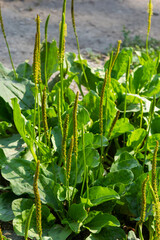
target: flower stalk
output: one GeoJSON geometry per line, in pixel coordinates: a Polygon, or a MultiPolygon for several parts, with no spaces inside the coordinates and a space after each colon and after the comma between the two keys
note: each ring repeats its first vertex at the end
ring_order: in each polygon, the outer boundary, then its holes
{"type": "Polygon", "coordinates": [[[66,171],[67,159],[66,150],[67,140],[68,132],[69,118],[69,114],[67,114],[65,118],[63,129],[62,145],[62,158],[64,166],[65,171],[66,171]]]}
{"type": "Polygon", "coordinates": [[[42,99],[42,116],[44,129],[45,137],[45,142],[48,146],[50,143],[50,142],[48,130],[47,114],[46,109],[46,85],[43,90],[42,99]]]}
{"type": "Polygon", "coordinates": [[[35,175],[34,180],[33,186],[35,199],[36,213],[36,221],[37,229],[40,239],[42,239],[42,221],[41,206],[40,193],[39,195],[38,184],[39,175],[40,165],[40,161],[38,160],[37,162],[35,175]]]}
{"type": "Polygon", "coordinates": [[[65,50],[65,38],[67,34],[67,26],[65,22],[66,10],[66,0],[63,1],[62,19],[62,20],[60,24],[60,30],[59,47],[59,56],[60,72],[61,89],[61,112],[63,112],[63,96],[64,92],[63,85],[63,78],[64,72],[63,65],[65,50]]]}
{"type": "Polygon", "coordinates": [[[156,140],[156,145],[153,156],[152,167],[152,186],[156,196],[157,196],[158,199],[158,195],[157,180],[156,172],[157,160],[157,155],[159,144],[158,140],[157,142],[156,140]]]}
{"type": "Polygon", "coordinates": [[[70,146],[68,153],[66,168],[66,181],[68,196],[68,200],[69,206],[70,208],[70,198],[69,183],[71,169],[72,155],[74,144],[74,138],[72,135],[70,146]]]}
{"type": "Polygon", "coordinates": [[[153,13],[153,7],[152,0],[149,0],[148,7],[148,26],[147,31],[146,46],[146,50],[148,56],[148,43],[149,35],[151,27],[151,20],[153,13]]]}
{"type": "MultiPolygon", "coordinates": [[[[78,162],[77,164],[78,156],[78,139],[77,130],[78,132],[77,125],[77,114],[78,104],[79,92],[77,92],[74,105],[73,114],[73,133],[74,143],[74,147],[75,163],[75,181],[74,188],[75,189],[77,183],[78,167],[78,162]]],[[[73,198],[74,196],[74,190],[73,191],[73,198]]]]}
{"type": "MultiPolygon", "coordinates": [[[[71,10],[72,24],[76,40],[77,44],[78,54],[78,56],[81,66],[85,81],[86,81],[87,87],[89,90],[89,86],[87,77],[83,64],[81,56],[79,43],[78,36],[76,28],[75,18],[74,9],[74,0],[72,0],[71,5],[71,10]]],[[[83,96],[84,96],[83,92],[79,83],[79,88],[82,95],[83,96]]]]}
{"type": "Polygon", "coordinates": [[[2,33],[7,47],[10,60],[14,74],[14,75],[17,80],[18,76],[15,69],[12,58],[9,46],[6,35],[3,22],[2,14],[1,9],[1,4],[0,7],[0,21],[2,33]]]}

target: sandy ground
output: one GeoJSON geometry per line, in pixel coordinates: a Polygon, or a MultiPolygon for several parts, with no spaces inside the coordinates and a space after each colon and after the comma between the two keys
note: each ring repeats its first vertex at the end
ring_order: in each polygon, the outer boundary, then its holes
{"type": "MultiPolygon", "coordinates": [[[[93,52],[106,54],[110,45],[114,46],[118,39],[123,39],[122,29],[125,25],[126,30],[130,30],[132,36],[138,35],[145,38],[147,29],[147,6],[148,0],[75,0],[75,13],[77,28],[81,50],[85,53],[85,49],[90,48],[93,52]]],[[[5,29],[15,67],[16,66],[27,59],[32,63],[32,57],[36,27],[34,21],[37,14],[39,14],[42,20],[41,27],[41,38],[44,39],[44,30],[45,20],[49,13],[51,16],[49,26],[49,31],[48,35],[50,42],[54,37],[58,42],[59,32],[59,24],[61,17],[62,0],[0,0],[5,29]]],[[[153,0],[153,9],[152,26],[150,36],[160,41],[160,0],[153,0]]],[[[67,15],[66,20],[68,27],[68,36],[66,40],[66,51],[76,51],[76,43],[71,22],[70,7],[71,0],[67,0],[67,15]]],[[[0,61],[7,67],[11,68],[11,67],[6,46],[1,31],[0,34],[0,61]]],[[[15,236],[11,231],[8,230],[4,233],[13,240],[24,239],[15,236]]]]}
{"type": "MultiPolygon", "coordinates": [[[[77,29],[80,45],[83,53],[86,48],[90,48],[94,52],[106,53],[111,44],[114,45],[118,39],[123,39],[123,35],[122,30],[124,25],[131,33],[131,36],[139,35],[144,38],[146,36],[147,24],[147,6],[148,0],[80,0],[75,0],[75,12],[77,29]]],[[[23,61],[29,59],[31,64],[34,43],[35,29],[36,29],[34,20],[37,13],[40,15],[42,21],[41,26],[41,38],[44,39],[44,26],[46,17],[51,14],[49,26],[49,40],[56,39],[58,42],[59,34],[59,24],[61,17],[62,0],[1,0],[2,12],[7,37],[11,51],[14,63],[16,66],[23,61]]],[[[152,19],[152,27],[150,36],[160,40],[160,0],[153,0],[154,12],[152,19]]],[[[66,47],[67,51],[76,51],[76,42],[74,36],[71,22],[70,9],[71,0],[67,0],[67,15],[66,20],[68,27],[68,36],[66,40],[66,47]]],[[[11,67],[6,47],[2,34],[0,32],[0,60],[6,67],[11,67]]]]}

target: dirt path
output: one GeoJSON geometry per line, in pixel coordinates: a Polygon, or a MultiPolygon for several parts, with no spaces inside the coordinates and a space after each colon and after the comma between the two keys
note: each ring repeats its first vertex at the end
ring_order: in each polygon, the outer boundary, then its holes
{"type": "MultiPolygon", "coordinates": [[[[132,36],[139,35],[145,37],[147,26],[147,6],[148,0],[80,0],[75,0],[75,14],[80,45],[82,52],[87,48],[91,48],[95,52],[106,53],[110,44],[114,45],[118,39],[122,39],[123,37],[122,30],[124,25],[130,31],[132,36]]],[[[61,17],[62,0],[1,0],[3,18],[7,37],[10,47],[14,62],[16,66],[27,59],[31,62],[34,42],[35,28],[35,18],[37,13],[40,14],[42,21],[41,28],[43,40],[45,20],[48,14],[51,14],[49,29],[49,39],[55,38],[57,41],[59,34],[59,24],[61,17]]],[[[152,23],[151,36],[160,40],[160,0],[153,0],[154,12],[152,19],[152,23]]],[[[66,42],[67,47],[65,48],[69,51],[76,51],[76,44],[71,23],[70,10],[70,4],[71,0],[67,1],[67,16],[66,20],[68,25],[68,36],[66,42]]],[[[10,63],[4,40],[2,35],[0,32],[0,61],[6,66],[10,67],[10,63]]]]}

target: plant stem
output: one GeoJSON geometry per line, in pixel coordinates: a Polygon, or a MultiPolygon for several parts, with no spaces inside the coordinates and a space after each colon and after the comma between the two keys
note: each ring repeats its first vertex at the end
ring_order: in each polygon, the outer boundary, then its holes
{"type": "Polygon", "coordinates": [[[139,226],[139,234],[140,240],[144,240],[142,230],[142,223],[140,223],[139,226]]]}
{"type": "Polygon", "coordinates": [[[61,89],[61,112],[63,112],[63,63],[64,59],[65,45],[65,26],[66,22],[65,24],[66,7],[66,0],[64,0],[63,3],[62,18],[60,32],[59,48],[60,62],[60,73],[61,89]]]}
{"type": "Polygon", "coordinates": [[[50,15],[48,15],[45,25],[45,80],[46,90],[48,87],[48,82],[47,69],[47,65],[48,51],[48,42],[47,44],[48,37],[48,33],[47,35],[48,29],[48,25],[50,17],[50,15]]]}
{"type": "MultiPolygon", "coordinates": [[[[87,78],[84,67],[82,61],[80,52],[80,48],[79,43],[78,36],[76,28],[75,20],[74,9],[74,0],[72,0],[71,5],[71,12],[72,20],[72,24],[74,31],[75,36],[77,44],[78,53],[78,57],[81,65],[82,70],[87,86],[88,90],[89,88],[88,80],[87,78]]],[[[79,83],[80,87],[81,89],[81,86],[79,83]]]]}
{"type": "Polygon", "coordinates": [[[35,204],[33,204],[29,212],[28,217],[26,221],[25,228],[25,240],[28,240],[28,233],[31,221],[33,213],[35,206],[35,204]]]}
{"type": "Polygon", "coordinates": [[[9,53],[10,60],[14,74],[14,75],[17,80],[18,76],[15,69],[12,58],[9,46],[5,32],[4,27],[2,15],[1,10],[1,4],[0,7],[0,20],[1,28],[5,42],[8,50],[8,55],[9,53]]]}
{"type": "Polygon", "coordinates": [[[86,166],[86,180],[87,194],[87,202],[88,204],[89,196],[89,192],[88,179],[88,166],[86,166]]]}
{"type": "Polygon", "coordinates": [[[149,35],[151,27],[151,20],[153,12],[153,9],[152,0],[149,0],[148,9],[148,27],[147,31],[146,44],[146,50],[148,56],[148,43],[149,35]]]}
{"type": "Polygon", "coordinates": [[[101,137],[101,151],[100,164],[102,164],[103,150],[103,130],[104,132],[103,125],[103,105],[105,93],[105,90],[108,78],[108,70],[106,70],[105,75],[104,81],[103,84],[100,98],[100,102],[99,115],[99,125],[101,137]]]}
{"type": "Polygon", "coordinates": [[[62,143],[62,161],[64,166],[66,181],[67,184],[67,178],[68,178],[67,174],[68,176],[67,169],[67,159],[66,150],[67,144],[68,130],[69,118],[69,114],[67,114],[65,118],[64,124],[63,127],[62,143]]]}
{"type": "MultiPolygon", "coordinates": [[[[66,178],[68,193],[68,201],[70,207],[70,201],[69,186],[69,182],[71,169],[72,155],[74,144],[74,137],[72,136],[69,150],[67,159],[67,163],[66,166],[67,164],[66,169],[66,178]]],[[[74,194],[74,188],[73,190],[73,196],[74,194]]]]}
{"type": "MultiPolygon", "coordinates": [[[[124,111],[124,123],[126,118],[126,114],[127,100],[127,92],[129,91],[127,91],[129,79],[130,69],[130,67],[131,61],[129,56],[128,62],[126,76],[126,91],[125,96],[124,111]]],[[[125,147],[125,134],[124,132],[123,139],[123,144],[125,147]]]]}
{"type": "Polygon", "coordinates": [[[141,111],[140,124],[140,128],[142,128],[143,118],[143,103],[141,99],[140,101],[141,111]]]}
{"type": "Polygon", "coordinates": [[[77,130],[78,132],[77,125],[77,116],[78,102],[79,92],[77,92],[74,105],[73,114],[73,132],[74,142],[74,146],[75,162],[75,180],[73,192],[73,199],[74,197],[74,190],[76,187],[77,182],[78,170],[78,162],[77,164],[78,156],[78,141],[77,130]]]}
{"type": "Polygon", "coordinates": [[[108,134],[108,137],[109,139],[112,133],[116,123],[119,117],[120,113],[120,111],[118,110],[114,119],[111,126],[108,134]]]}
{"type": "Polygon", "coordinates": [[[85,148],[85,144],[84,131],[84,127],[83,125],[82,132],[82,139],[83,153],[84,167],[84,175],[81,191],[81,197],[83,195],[84,187],[86,179],[87,172],[86,169],[86,163],[85,148]]]}
{"type": "Polygon", "coordinates": [[[34,180],[33,187],[35,199],[36,211],[36,223],[37,229],[40,239],[42,239],[42,219],[41,204],[40,193],[39,195],[38,184],[39,174],[40,166],[40,162],[38,159],[36,166],[36,168],[34,180]]]}

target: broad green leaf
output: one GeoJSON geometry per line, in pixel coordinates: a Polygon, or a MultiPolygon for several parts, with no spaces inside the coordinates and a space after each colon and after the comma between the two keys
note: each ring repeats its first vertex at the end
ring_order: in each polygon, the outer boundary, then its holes
{"type": "Polygon", "coordinates": [[[0,63],[0,78],[5,76],[9,74],[11,72],[8,68],[4,67],[2,63],[0,63]]]}
{"type": "Polygon", "coordinates": [[[143,91],[143,95],[149,97],[151,97],[155,95],[157,97],[159,97],[160,95],[160,90],[159,92],[160,86],[160,78],[159,74],[156,74],[149,83],[144,86],[145,87],[143,91]]]}
{"type": "Polygon", "coordinates": [[[112,73],[112,77],[118,80],[119,78],[123,76],[124,72],[125,74],[127,70],[128,60],[130,56],[131,60],[132,58],[133,49],[131,48],[126,48],[122,49],[120,53],[119,53],[116,61],[113,68],[112,73]]]}
{"type": "Polygon", "coordinates": [[[119,109],[119,105],[122,101],[124,97],[124,93],[126,92],[126,87],[123,86],[122,83],[118,82],[116,79],[112,78],[111,79],[111,84],[113,93],[113,95],[111,91],[110,94],[111,98],[112,96],[112,100],[117,102],[118,109],[119,109]]]}
{"type": "Polygon", "coordinates": [[[160,133],[160,117],[157,117],[153,119],[151,123],[151,133],[154,134],[160,133]]]}
{"type": "Polygon", "coordinates": [[[65,100],[69,105],[74,102],[75,98],[76,95],[75,95],[74,91],[70,88],[68,87],[65,91],[65,100]]]}
{"type": "MultiPolygon", "coordinates": [[[[29,199],[22,199],[22,198],[14,201],[12,205],[13,212],[15,215],[13,222],[14,231],[15,231],[17,235],[22,236],[24,236],[25,232],[25,225],[28,218],[28,215],[33,204],[34,203],[33,200],[29,199]]],[[[48,235],[48,230],[53,226],[55,219],[55,217],[50,212],[49,208],[47,206],[43,206],[42,204],[42,225],[43,235],[46,236],[48,235]]],[[[38,238],[36,223],[36,211],[35,207],[33,213],[32,218],[30,223],[30,227],[28,233],[28,237],[32,239],[35,237],[37,240],[38,238]]]]}
{"type": "Polygon", "coordinates": [[[85,205],[81,203],[79,204],[72,204],[68,211],[68,216],[67,220],[64,220],[64,222],[68,223],[68,224],[72,231],[76,232],[77,233],[81,232],[80,231],[80,227],[82,226],[83,222],[87,217],[87,215],[88,215],[86,210],[85,209],[85,205]]]}
{"type": "Polygon", "coordinates": [[[94,186],[89,189],[89,198],[87,201],[86,195],[87,197],[87,193],[84,194],[83,198],[81,198],[81,202],[86,204],[90,206],[91,207],[99,205],[104,202],[108,202],[107,201],[119,199],[119,197],[118,193],[114,191],[114,190],[107,187],[98,186],[94,186]]]}
{"type": "Polygon", "coordinates": [[[113,185],[118,183],[127,184],[125,185],[131,184],[132,180],[133,182],[134,177],[133,173],[129,170],[127,169],[123,169],[121,170],[108,173],[105,179],[103,179],[103,185],[107,186],[109,185],[113,185]]]}
{"type": "MultiPolygon", "coordinates": [[[[99,134],[94,134],[90,132],[88,132],[84,134],[84,137],[85,147],[92,147],[96,149],[101,147],[101,135],[99,134]]],[[[83,147],[82,141],[82,137],[79,138],[78,147],[80,151],[83,147]]],[[[103,145],[104,147],[108,146],[108,142],[107,138],[103,136],[103,145]]]]}
{"type": "MultiPolygon", "coordinates": [[[[86,67],[85,71],[87,78],[90,91],[91,90],[96,91],[96,88],[99,82],[105,80],[102,78],[101,77],[97,71],[90,67],[86,67]]],[[[87,85],[85,81],[84,75],[82,75],[81,81],[83,86],[87,87],[87,85]]]]}
{"type": "Polygon", "coordinates": [[[139,162],[135,159],[132,157],[133,158],[129,158],[126,160],[121,160],[121,159],[116,161],[116,162],[113,163],[110,169],[111,172],[120,171],[118,170],[126,169],[130,169],[135,168],[139,166],[139,162]]]}
{"type": "Polygon", "coordinates": [[[116,161],[120,158],[121,158],[121,155],[124,154],[123,157],[124,160],[126,160],[131,157],[134,153],[133,149],[130,147],[121,147],[123,148],[119,148],[116,153],[114,157],[115,162],[116,161]]]}
{"type": "Polygon", "coordinates": [[[148,140],[147,147],[152,150],[155,149],[156,145],[156,141],[158,141],[159,142],[159,146],[160,144],[160,133],[155,133],[157,134],[154,134],[148,137],[148,140]]]}
{"type": "Polygon", "coordinates": [[[78,74],[78,80],[75,79],[78,85],[80,84],[86,87],[88,87],[89,84],[89,86],[90,89],[95,91],[96,90],[96,86],[99,81],[103,81],[103,80],[100,76],[99,72],[96,70],[95,70],[88,65],[86,60],[83,60],[81,56],[81,58],[82,60],[77,59],[75,54],[73,53],[66,53],[66,55],[65,55],[68,62],[68,67],[69,71],[73,72],[78,74]],[[86,76],[87,76],[88,83],[87,85],[86,81],[83,74],[81,64],[82,62],[85,72],[86,76]]]}
{"type": "Polygon", "coordinates": [[[89,223],[85,224],[85,228],[86,228],[91,232],[95,234],[96,232],[96,234],[100,232],[102,228],[109,226],[114,226],[119,227],[120,225],[119,220],[118,222],[117,218],[110,214],[106,213],[103,213],[101,212],[95,216],[89,223]]]}
{"type": "Polygon", "coordinates": [[[54,151],[58,151],[56,152],[61,153],[62,138],[62,134],[60,128],[58,126],[54,127],[51,131],[51,139],[54,151]]]}
{"type": "MultiPolygon", "coordinates": [[[[85,148],[85,152],[86,164],[87,164],[89,168],[94,168],[98,166],[100,162],[100,157],[98,151],[93,148],[85,148]]],[[[83,159],[83,151],[82,151],[80,152],[79,153],[79,157],[78,155],[79,161],[83,162],[82,161],[81,159],[83,159]]]]}
{"type": "MultiPolygon", "coordinates": [[[[90,132],[86,132],[85,134],[84,132],[84,140],[85,146],[84,147],[88,147],[87,146],[89,147],[90,145],[91,147],[94,139],[94,134],[90,132]]],[[[78,149],[81,150],[83,149],[83,144],[82,136],[80,136],[78,140],[79,140],[78,143],[78,149]]]]}
{"type": "MultiPolygon", "coordinates": [[[[129,112],[136,112],[141,111],[141,107],[140,102],[142,102],[143,108],[143,112],[145,113],[149,113],[150,109],[151,101],[148,100],[148,99],[137,94],[134,94],[128,93],[126,99],[127,103],[127,107],[126,111],[129,112]]],[[[118,105],[118,109],[121,109],[119,110],[124,111],[124,101],[119,104],[121,105],[118,105]]],[[[160,108],[156,107],[154,109],[155,112],[158,112],[160,108]]]]}
{"type": "Polygon", "coordinates": [[[14,217],[13,212],[11,206],[13,200],[15,200],[16,196],[11,192],[5,192],[7,193],[2,193],[0,196],[0,220],[4,222],[7,222],[13,220],[14,217]]]}
{"type": "Polygon", "coordinates": [[[21,78],[25,78],[31,80],[32,78],[33,71],[31,65],[30,66],[27,62],[23,62],[25,63],[22,63],[17,67],[16,72],[18,73],[18,77],[21,78]]]}
{"type": "MultiPolygon", "coordinates": [[[[63,87],[65,91],[67,91],[67,90],[70,86],[72,82],[76,76],[76,74],[70,73],[68,73],[66,79],[63,79],[63,87]]],[[[61,89],[61,86],[60,77],[57,81],[56,83],[54,79],[53,78],[54,83],[55,83],[53,87],[53,90],[57,92],[61,89]]],[[[65,99],[65,101],[67,96],[66,92],[65,93],[64,91],[65,99]]]]}
{"type": "Polygon", "coordinates": [[[49,230],[48,235],[52,237],[52,239],[61,240],[66,240],[69,235],[70,235],[72,231],[71,230],[68,226],[64,227],[63,227],[60,225],[57,224],[55,225],[49,230]]]}
{"type": "MultiPolygon", "coordinates": [[[[93,148],[88,147],[86,148],[85,149],[85,156],[86,164],[88,167],[88,169],[92,169],[97,167],[100,163],[100,156],[97,150],[93,148]]],[[[83,182],[82,181],[82,176],[84,172],[84,162],[83,151],[79,151],[78,154],[78,170],[77,183],[83,182]]],[[[75,180],[75,157],[73,154],[72,161],[71,171],[70,178],[70,183],[73,187],[75,180]]]]}
{"type": "Polygon", "coordinates": [[[11,126],[12,128],[12,124],[5,121],[1,121],[3,122],[0,122],[0,137],[3,137],[1,136],[6,137],[10,135],[6,132],[9,131],[7,132],[12,131],[11,126]]]}
{"type": "Polygon", "coordinates": [[[47,145],[39,140],[37,143],[38,149],[39,149],[39,153],[41,156],[41,163],[46,164],[46,165],[51,162],[52,162],[51,156],[50,149],[47,145]]]}
{"type": "MultiPolygon", "coordinates": [[[[5,157],[11,159],[17,157],[18,157],[21,151],[23,151],[26,146],[26,145],[23,140],[19,134],[14,134],[10,137],[6,138],[0,138],[0,148],[3,149],[4,153],[7,156],[5,157]]],[[[3,164],[3,161],[0,157],[0,165],[3,164]]]]}
{"type": "Polygon", "coordinates": [[[88,240],[126,240],[126,235],[124,231],[119,227],[107,227],[103,229],[102,230],[99,234],[93,234],[93,233],[89,235],[90,236],[85,239],[88,240]]]}
{"type": "Polygon", "coordinates": [[[0,95],[0,107],[1,105],[0,110],[0,121],[5,121],[13,123],[13,116],[12,109],[8,102],[6,102],[0,95]]]}
{"type": "Polygon", "coordinates": [[[69,187],[69,190],[59,184],[56,185],[57,189],[56,192],[57,190],[57,197],[59,201],[63,201],[68,200],[66,201],[72,200],[72,195],[74,190],[74,194],[76,194],[78,190],[73,188],[74,187],[69,187]]]}
{"type": "Polygon", "coordinates": [[[12,100],[13,112],[14,122],[17,129],[19,133],[28,146],[30,146],[32,144],[31,139],[28,138],[25,126],[25,118],[22,116],[20,108],[18,102],[16,98],[15,98],[13,99],[12,100]]]}
{"type": "Polygon", "coordinates": [[[85,108],[89,111],[91,119],[94,121],[98,120],[99,118],[99,112],[100,98],[97,93],[92,90],[90,90],[89,93],[86,94],[83,99],[82,104],[85,108]]]}
{"type": "Polygon", "coordinates": [[[60,210],[61,204],[58,204],[58,201],[56,195],[55,188],[55,184],[53,180],[53,176],[52,178],[44,176],[45,175],[40,175],[39,180],[39,191],[41,199],[41,201],[45,204],[49,205],[51,207],[56,211],[60,210]]]}
{"type": "Polygon", "coordinates": [[[128,93],[126,97],[124,97],[124,94],[122,100],[118,106],[118,109],[122,111],[124,111],[125,100],[126,98],[126,112],[137,112],[141,110],[141,104],[140,106],[141,99],[136,96],[128,95],[128,93]]]}
{"type": "MultiPolygon", "coordinates": [[[[35,172],[35,165],[33,170],[31,167],[31,162],[27,160],[18,158],[18,159],[7,160],[3,166],[1,172],[2,170],[2,176],[7,180],[10,182],[13,192],[17,195],[21,195],[25,193],[29,194],[33,196],[33,179],[35,172]]],[[[40,174],[39,178],[39,182],[38,184],[41,201],[45,204],[47,204],[53,208],[53,209],[58,210],[58,205],[56,196],[54,191],[55,185],[53,179],[53,177],[49,176],[47,177],[42,174],[40,174]]]]}
{"type": "Polygon", "coordinates": [[[129,148],[130,146],[134,148],[132,149],[136,149],[140,147],[141,147],[142,144],[147,134],[147,131],[145,129],[139,128],[135,130],[128,136],[127,145],[129,148]]]}
{"type": "Polygon", "coordinates": [[[115,138],[127,132],[131,132],[135,129],[134,128],[132,124],[130,124],[129,119],[126,118],[124,121],[124,118],[122,118],[118,120],[115,125],[111,134],[111,139],[115,138]]]}
{"type": "Polygon", "coordinates": [[[74,73],[77,73],[78,75],[78,80],[75,79],[78,85],[80,84],[86,87],[88,87],[88,85],[91,90],[96,91],[96,87],[99,81],[103,81],[99,73],[99,71],[95,70],[88,65],[86,60],[83,60],[82,58],[82,62],[88,82],[89,83],[87,84],[82,71],[81,62],[76,58],[76,54],[72,53],[67,53],[65,54],[68,64],[68,70],[74,73]]]}
{"type": "MultiPolygon", "coordinates": [[[[47,82],[51,75],[58,70],[58,51],[57,44],[55,40],[54,40],[50,43],[49,41],[47,44],[47,57],[46,66],[47,78],[47,82]]],[[[45,81],[45,59],[46,49],[45,40],[42,44],[41,51],[41,65],[42,79],[44,83],[45,81]]]]}
{"type": "Polygon", "coordinates": [[[0,166],[1,168],[4,163],[5,165],[6,157],[6,156],[3,150],[3,149],[0,148],[0,166]]]}
{"type": "Polygon", "coordinates": [[[141,205],[142,197],[142,184],[144,180],[147,176],[146,172],[145,174],[140,175],[136,180],[136,181],[133,182],[128,192],[126,193],[125,198],[126,199],[129,210],[135,217],[139,217],[141,213],[141,209],[142,203],[141,205]],[[135,197],[136,195],[136,199],[135,197]]]}
{"type": "Polygon", "coordinates": [[[141,65],[144,65],[147,61],[151,59],[149,55],[143,51],[136,51],[136,55],[138,56],[139,62],[141,65]]]}
{"type": "Polygon", "coordinates": [[[87,210],[86,212],[84,204],[80,203],[78,204],[72,204],[68,211],[68,217],[69,217],[74,221],[78,221],[76,222],[80,221],[82,222],[86,219],[87,215],[87,210]]]}
{"type": "MultiPolygon", "coordinates": [[[[89,124],[90,120],[89,112],[82,106],[78,104],[77,115],[77,129],[80,130],[82,129],[82,127],[88,124],[89,124]]],[[[69,112],[69,120],[70,118],[68,129],[68,135],[70,138],[73,134],[73,106],[70,110],[69,108],[68,114],[69,112]]]]}
{"type": "Polygon", "coordinates": [[[34,86],[34,84],[29,80],[25,79],[21,81],[15,80],[10,76],[8,76],[7,72],[3,71],[2,68],[3,68],[1,64],[0,65],[0,95],[3,100],[8,103],[9,103],[10,107],[12,107],[11,103],[11,99],[16,97],[21,108],[24,109],[32,108],[34,105],[34,99],[32,89],[34,86]]]}
{"type": "Polygon", "coordinates": [[[32,199],[27,199],[19,198],[12,202],[12,209],[15,217],[16,217],[22,214],[22,211],[26,209],[30,209],[32,206],[34,202],[32,199]]]}
{"type": "Polygon", "coordinates": [[[138,67],[136,71],[135,69],[134,76],[133,81],[132,81],[134,92],[135,93],[137,93],[141,91],[142,88],[143,90],[144,85],[151,81],[151,79],[154,73],[155,73],[156,67],[156,62],[152,60],[149,60],[145,62],[143,66],[138,67]]]}
{"type": "Polygon", "coordinates": [[[117,153],[116,157],[115,155],[115,160],[113,164],[111,165],[110,172],[113,172],[121,170],[131,170],[133,172],[134,176],[134,181],[141,173],[142,175],[143,169],[141,165],[138,161],[138,160],[133,157],[132,154],[134,153],[130,152],[129,154],[129,148],[124,148],[123,151],[118,150],[117,153]]]}
{"type": "Polygon", "coordinates": [[[33,177],[34,173],[32,169],[30,167],[30,161],[28,161],[24,159],[16,158],[18,159],[6,159],[8,160],[4,163],[6,164],[2,166],[2,171],[1,169],[2,175],[3,177],[10,182],[13,191],[16,195],[20,195],[24,193],[33,194],[33,177]]]}
{"type": "MultiPolygon", "coordinates": [[[[101,135],[100,134],[96,134],[94,135],[93,146],[95,148],[100,148],[101,146],[101,135]]],[[[104,147],[108,146],[108,142],[107,138],[103,136],[102,140],[102,144],[104,147]]]]}
{"type": "Polygon", "coordinates": [[[80,64],[76,62],[77,58],[75,53],[70,52],[66,52],[65,55],[66,61],[67,59],[68,66],[68,70],[73,73],[78,73],[79,75],[82,71],[81,66],[80,64]]]}

